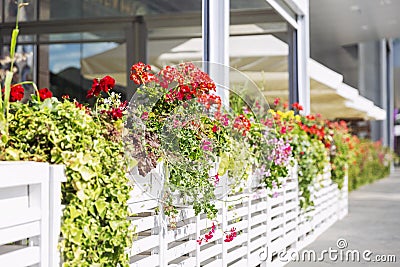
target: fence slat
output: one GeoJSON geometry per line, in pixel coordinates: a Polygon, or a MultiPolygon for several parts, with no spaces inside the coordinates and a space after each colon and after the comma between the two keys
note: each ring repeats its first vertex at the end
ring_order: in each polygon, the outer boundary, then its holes
{"type": "MultiPolygon", "coordinates": [[[[282,250],[292,249],[299,250],[314,240],[320,234],[347,213],[347,191],[345,187],[340,191],[330,179],[330,167],[325,168],[326,173],[315,178],[315,186],[311,191],[315,205],[314,209],[306,212],[300,209],[297,168],[297,164],[289,169],[289,176],[281,179],[283,187],[277,190],[278,197],[271,197],[271,190],[257,188],[254,182],[244,191],[233,196],[223,196],[222,201],[216,202],[216,207],[219,211],[216,220],[219,224],[218,228],[210,242],[199,245],[194,241],[210,229],[211,221],[199,215],[195,217],[193,209],[182,209],[177,218],[177,228],[168,231],[162,209],[158,215],[154,215],[154,209],[157,205],[156,200],[149,200],[147,195],[140,199],[140,192],[136,189],[135,198],[131,198],[130,207],[134,213],[137,208],[138,217],[131,218],[132,225],[136,225],[136,233],[140,236],[133,242],[131,266],[217,266],[284,266],[277,258],[272,259],[272,255],[282,250]],[[231,242],[225,243],[223,231],[228,231],[233,227],[237,228],[238,236],[231,242]],[[264,260],[259,257],[266,254],[267,258],[264,260]],[[151,201],[151,205],[146,204],[151,201]]],[[[227,185],[220,183],[218,190],[222,192],[227,192],[227,185]]],[[[252,181],[261,180],[256,177],[252,177],[252,181]]]]}

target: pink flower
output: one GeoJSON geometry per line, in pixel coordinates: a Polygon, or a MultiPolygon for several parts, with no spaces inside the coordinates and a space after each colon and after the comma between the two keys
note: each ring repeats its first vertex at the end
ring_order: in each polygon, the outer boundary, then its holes
{"type": "Polygon", "coordinates": [[[219,178],[219,174],[217,173],[214,177],[215,181],[214,182],[214,186],[215,186],[219,183],[220,179],[219,178]]]}
{"type": "Polygon", "coordinates": [[[237,229],[233,227],[227,235],[226,233],[226,236],[224,240],[224,242],[229,242],[233,241],[233,240],[237,235],[236,230],[237,229]]]}
{"type": "Polygon", "coordinates": [[[143,112],[142,116],[141,114],[141,119],[143,120],[147,120],[148,118],[148,112],[143,112]]]}
{"type": "Polygon", "coordinates": [[[213,238],[215,232],[216,226],[214,222],[213,221],[211,228],[211,229],[207,234],[206,233],[204,237],[201,237],[195,241],[199,244],[200,246],[204,240],[205,243],[206,242],[207,242],[211,239],[213,238]]]}
{"type": "Polygon", "coordinates": [[[211,142],[207,140],[203,140],[202,145],[202,149],[205,151],[212,151],[211,142]]]}

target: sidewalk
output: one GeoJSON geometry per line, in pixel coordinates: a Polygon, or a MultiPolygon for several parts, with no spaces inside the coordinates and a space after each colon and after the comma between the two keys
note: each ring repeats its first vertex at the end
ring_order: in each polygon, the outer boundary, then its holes
{"type": "MultiPolygon", "coordinates": [[[[287,267],[310,267],[331,266],[335,264],[337,266],[382,266],[389,267],[400,266],[400,170],[398,169],[389,177],[378,181],[372,184],[364,186],[357,190],[349,194],[349,214],[342,220],[337,222],[305,249],[308,250],[315,250],[317,258],[321,255],[321,251],[332,249],[338,250],[337,243],[338,239],[346,239],[348,246],[342,251],[356,250],[360,251],[360,262],[355,262],[351,261],[353,257],[350,255],[350,261],[341,261],[340,258],[336,261],[330,260],[329,254],[325,254],[324,262],[312,262],[308,261],[288,263],[287,267]],[[396,255],[396,262],[374,262],[376,255],[396,255]],[[372,254],[366,253],[372,261],[368,262],[362,259],[364,250],[370,250],[372,254]]],[[[345,259],[347,253],[342,253],[345,259]]]]}

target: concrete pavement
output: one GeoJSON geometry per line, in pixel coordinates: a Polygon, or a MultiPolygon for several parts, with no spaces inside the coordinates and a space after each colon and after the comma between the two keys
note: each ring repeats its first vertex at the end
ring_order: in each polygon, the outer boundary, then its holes
{"type": "Polygon", "coordinates": [[[349,214],[342,220],[337,222],[304,250],[314,250],[318,258],[321,254],[321,251],[328,250],[324,255],[324,262],[311,262],[308,260],[288,263],[287,267],[310,267],[331,266],[334,264],[337,266],[348,266],[352,267],[361,266],[376,266],[389,267],[400,266],[400,169],[398,169],[388,177],[369,185],[364,186],[349,194],[349,214]],[[340,252],[332,252],[331,257],[331,261],[328,253],[330,248],[340,251],[337,246],[337,241],[343,238],[348,245],[340,252]],[[394,255],[396,258],[396,262],[376,262],[379,260],[391,260],[388,255],[394,255]],[[357,262],[357,252],[351,252],[355,250],[359,251],[360,261],[357,262]],[[369,262],[363,259],[363,252],[365,257],[369,262]],[[339,257],[335,262],[335,254],[339,257]],[[350,261],[345,261],[347,257],[350,261]],[[343,260],[340,259],[341,254],[343,260]]]}

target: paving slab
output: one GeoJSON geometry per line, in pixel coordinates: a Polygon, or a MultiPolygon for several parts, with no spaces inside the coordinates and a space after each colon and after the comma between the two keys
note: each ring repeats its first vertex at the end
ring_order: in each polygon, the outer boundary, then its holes
{"type": "Polygon", "coordinates": [[[361,266],[365,266],[400,267],[400,169],[396,169],[389,177],[377,181],[371,184],[364,186],[349,194],[349,214],[343,219],[337,222],[301,252],[294,256],[299,258],[299,261],[289,263],[285,266],[292,267],[299,267],[348,266],[354,267],[361,266]],[[324,260],[318,260],[324,250],[328,250],[324,254],[324,260]],[[338,248],[338,241],[340,247],[346,246],[342,249],[338,248]],[[312,254],[312,251],[315,251],[315,258],[312,254]],[[329,256],[329,250],[332,252],[329,256]],[[307,249],[307,253],[303,252],[307,249]]]}

